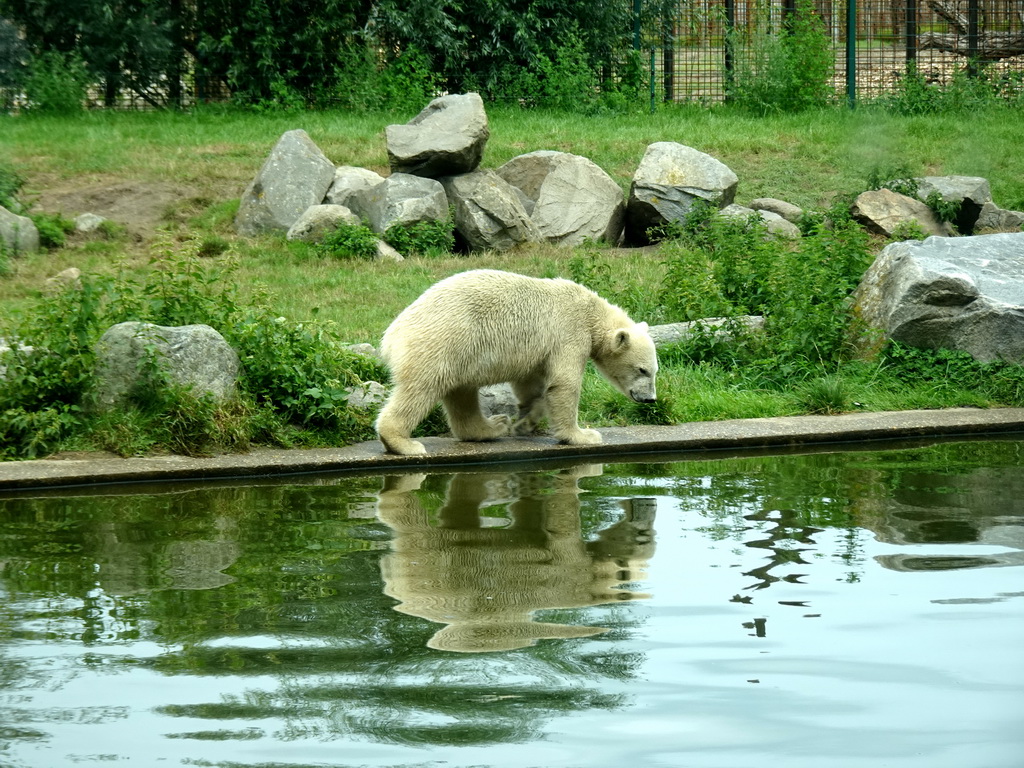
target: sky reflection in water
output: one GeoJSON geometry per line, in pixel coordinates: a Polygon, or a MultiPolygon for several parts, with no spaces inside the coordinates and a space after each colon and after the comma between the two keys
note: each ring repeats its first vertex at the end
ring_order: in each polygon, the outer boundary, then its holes
{"type": "Polygon", "coordinates": [[[1017,767],[1024,752],[1024,442],[983,441],[900,450],[596,465],[527,473],[497,471],[370,478],[327,476],[259,486],[174,486],[157,489],[109,489],[69,496],[0,496],[0,765],[46,767],[100,764],[254,766],[368,765],[597,766],[740,766],[774,758],[784,766],[1017,767]]]}

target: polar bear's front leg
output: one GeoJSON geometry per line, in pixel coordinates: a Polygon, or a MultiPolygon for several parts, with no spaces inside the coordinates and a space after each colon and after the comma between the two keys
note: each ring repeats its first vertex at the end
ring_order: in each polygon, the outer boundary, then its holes
{"type": "Polygon", "coordinates": [[[552,380],[547,392],[548,414],[553,433],[560,442],[572,445],[587,445],[600,444],[602,440],[600,433],[592,429],[581,429],[578,424],[578,412],[582,381],[582,370],[578,377],[563,376],[552,380]]]}

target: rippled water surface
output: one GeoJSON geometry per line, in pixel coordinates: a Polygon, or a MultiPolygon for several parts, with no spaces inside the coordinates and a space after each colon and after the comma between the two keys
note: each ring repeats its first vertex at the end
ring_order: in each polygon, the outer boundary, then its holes
{"type": "Polygon", "coordinates": [[[1020,768],[1024,760],[1024,441],[996,440],[901,449],[566,467],[537,472],[489,471],[384,477],[318,476],[268,484],[98,488],[70,495],[0,496],[0,766],[268,766],[748,767],[770,760],[783,767],[1020,768]]]}

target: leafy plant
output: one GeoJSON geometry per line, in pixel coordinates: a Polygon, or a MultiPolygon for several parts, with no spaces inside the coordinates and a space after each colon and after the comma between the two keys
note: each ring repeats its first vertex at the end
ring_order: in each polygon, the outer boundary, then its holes
{"type": "Polygon", "coordinates": [[[40,245],[45,248],[55,249],[62,247],[66,244],[66,236],[75,230],[75,223],[59,214],[39,213],[30,213],[29,215],[39,232],[40,245]]]}
{"type": "Polygon", "coordinates": [[[35,111],[58,114],[65,114],[83,111],[88,87],[92,79],[81,56],[77,54],[67,54],[54,51],[47,51],[37,55],[31,60],[30,73],[25,84],[25,90],[31,109],[35,111]]]}
{"type": "Polygon", "coordinates": [[[18,194],[27,181],[13,167],[4,162],[0,162],[0,205],[15,213],[19,212],[22,207],[18,199],[18,194]]]}
{"type": "Polygon", "coordinates": [[[748,43],[740,33],[731,33],[733,49],[744,51],[729,81],[727,96],[736,105],[759,114],[778,112],[795,112],[824,105],[835,99],[831,83],[834,67],[831,42],[810,0],[797,0],[793,14],[789,17],[786,29],[780,35],[763,29],[754,33],[748,43]]]}
{"type": "Polygon", "coordinates": [[[417,254],[430,257],[451,253],[455,246],[454,232],[450,220],[439,220],[437,221],[420,221],[409,224],[392,225],[383,235],[383,239],[404,256],[417,254]]]}
{"type": "Polygon", "coordinates": [[[368,437],[372,432],[372,413],[346,404],[349,389],[369,379],[384,380],[385,372],[378,362],[348,351],[328,326],[315,323],[292,323],[271,313],[262,296],[247,304],[228,264],[225,269],[198,258],[195,243],[177,250],[165,243],[153,253],[152,268],[141,282],[125,277],[83,276],[80,286],[43,299],[18,327],[3,331],[4,337],[15,341],[0,360],[6,371],[0,379],[0,432],[3,458],[32,457],[49,453],[76,434],[124,454],[157,447],[193,454],[244,447],[252,439],[284,441],[298,429],[306,436],[294,439],[338,443],[368,437]],[[162,372],[155,352],[144,359],[143,375],[123,419],[84,410],[84,396],[91,388],[95,343],[109,326],[127,320],[140,320],[161,325],[207,324],[219,331],[238,353],[243,365],[238,402],[216,403],[171,385],[162,372]]]}
{"type": "Polygon", "coordinates": [[[371,229],[363,225],[352,225],[342,223],[324,237],[317,247],[321,253],[340,258],[350,258],[373,259],[377,253],[378,236],[371,229]]]}

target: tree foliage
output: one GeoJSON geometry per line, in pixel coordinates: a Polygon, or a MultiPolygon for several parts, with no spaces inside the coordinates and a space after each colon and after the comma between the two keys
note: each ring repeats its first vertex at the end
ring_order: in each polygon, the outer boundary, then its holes
{"type": "Polygon", "coordinates": [[[0,0],[0,15],[20,29],[31,57],[54,54],[81,59],[109,107],[126,91],[154,104],[181,104],[183,84],[194,89],[195,99],[220,98],[225,88],[237,103],[257,105],[271,103],[301,106],[328,103],[390,67],[415,61],[417,72],[400,76],[403,85],[422,78],[437,90],[460,91],[477,90],[489,98],[503,98],[529,71],[543,83],[569,51],[573,69],[585,68],[587,83],[611,82],[611,74],[628,62],[632,33],[632,4],[624,0],[326,0],[298,3],[281,0],[0,0]]]}

